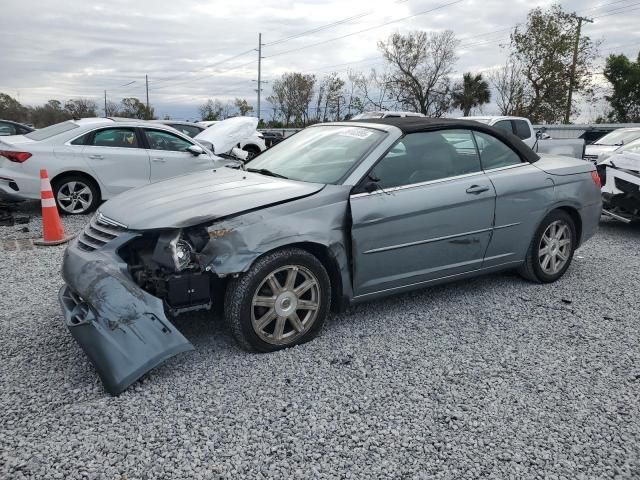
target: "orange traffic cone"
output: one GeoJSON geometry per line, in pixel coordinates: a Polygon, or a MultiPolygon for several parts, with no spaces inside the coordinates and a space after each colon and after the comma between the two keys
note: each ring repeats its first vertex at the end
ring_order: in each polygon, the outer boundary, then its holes
{"type": "Polygon", "coordinates": [[[53,193],[46,169],[40,169],[41,189],[41,200],[42,212],[43,234],[43,240],[39,240],[32,242],[36,245],[45,246],[59,245],[67,242],[73,237],[66,237],[64,231],[55,201],[53,193]]]}

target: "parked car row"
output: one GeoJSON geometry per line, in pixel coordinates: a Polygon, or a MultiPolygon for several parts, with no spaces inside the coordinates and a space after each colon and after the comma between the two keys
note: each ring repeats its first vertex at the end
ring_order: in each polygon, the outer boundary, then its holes
{"type": "Polygon", "coordinates": [[[22,135],[33,131],[33,128],[23,124],[17,122],[6,120],[0,120],[0,136],[22,135]]]}
{"type": "Polygon", "coordinates": [[[622,128],[612,131],[586,147],[584,158],[597,163],[601,163],[615,152],[634,151],[640,149],[638,141],[640,140],[640,127],[636,128],[622,128]]]}
{"type": "Polygon", "coordinates": [[[203,128],[193,137],[164,124],[128,119],[90,118],[68,121],[20,135],[0,137],[0,196],[15,199],[38,199],[40,195],[39,169],[46,168],[50,177],[55,199],[61,211],[68,214],[82,214],[95,209],[100,202],[132,188],[175,176],[218,167],[230,161],[219,156],[254,133],[258,120],[247,117],[237,117],[220,123],[217,127],[203,128]],[[230,135],[225,131],[225,138],[216,139],[216,132],[231,124],[235,126],[230,135]]]}

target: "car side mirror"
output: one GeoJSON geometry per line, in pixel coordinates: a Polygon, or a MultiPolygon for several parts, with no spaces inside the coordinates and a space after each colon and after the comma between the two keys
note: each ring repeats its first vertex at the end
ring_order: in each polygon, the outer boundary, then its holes
{"type": "Polygon", "coordinates": [[[372,193],[378,190],[379,186],[378,186],[377,182],[374,181],[370,179],[368,179],[363,186],[363,190],[367,193],[372,193]]]}
{"type": "Polygon", "coordinates": [[[212,152],[214,152],[214,147],[212,143],[204,140],[198,140],[199,143],[203,146],[208,149],[212,152]]]}
{"type": "Polygon", "coordinates": [[[378,183],[380,179],[372,173],[371,172],[357,188],[356,193],[373,193],[381,189],[378,183]]]}
{"type": "Polygon", "coordinates": [[[197,145],[192,145],[186,149],[188,151],[195,156],[198,156],[203,154],[204,152],[203,148],[197,145]]]}

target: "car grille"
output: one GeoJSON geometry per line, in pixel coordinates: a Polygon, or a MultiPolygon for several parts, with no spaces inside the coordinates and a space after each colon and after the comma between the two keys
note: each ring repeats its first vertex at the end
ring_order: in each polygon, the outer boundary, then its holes
{"type": "Polygon", "coordinates": [[[78,245],[82,250],[89,251],[93,251],[102,247],[123,233],[127,231],[126,227],[117,223],[98,213],[90,221],[78,238],[78,245]]]}

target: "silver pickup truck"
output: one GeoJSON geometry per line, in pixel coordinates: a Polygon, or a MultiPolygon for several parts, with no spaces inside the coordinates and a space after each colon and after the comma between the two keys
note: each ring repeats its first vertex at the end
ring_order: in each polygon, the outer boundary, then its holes
{"type": "Polygon", "coordinates": [[[528,118],[523,117],[507,116],[472,116],[461,118],[462,119],[472,120],[504,130],[517,136],[526,144],[537,153],[546,153],[573,157],[582,159],[585,151],[585,143],[583,139],[553,139],[541,132],[536,132],[528,118]]]}

